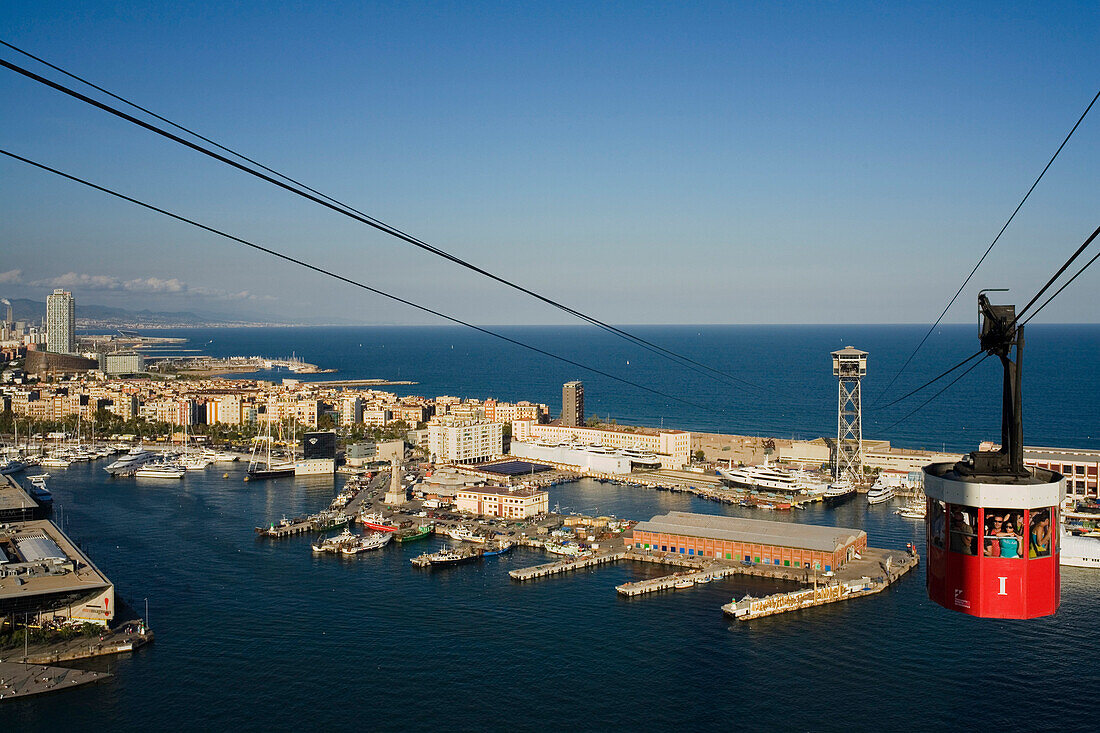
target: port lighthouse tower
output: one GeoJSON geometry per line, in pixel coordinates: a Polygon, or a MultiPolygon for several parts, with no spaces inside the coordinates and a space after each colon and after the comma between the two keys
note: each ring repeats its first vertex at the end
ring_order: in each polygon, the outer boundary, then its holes
{"type": "Polygon", "coordinates": [[[838,426],[834,475],[835,480],[848,479],[854,486],[863,483],[863,462],[861,402],[861,378],[866,375],[868,353],[848,346],[832,353],[833,373],[838,379],[838,426]]]}
{"type": "Polygon", "coordinates": [[[979,617],[1021,619],[1052,615],[1060,603],[1059,543],[1059,510],[1065,495],[1064,477],[1050,470],[1024,467],[1021,402],[1022,352],[1024,345],[1024,327],[1017,325],[1014,305],[991,305],[984,293],[978,297],[982,321],[980,339],[982,350],[999,358],[1003,369],[1002,432],[1000,450],[976,451],[957,463],[932,464],[923,469],[927,504],[926,523],[928,556],[925,581],[929,598],[945,608],[979,617]]]}

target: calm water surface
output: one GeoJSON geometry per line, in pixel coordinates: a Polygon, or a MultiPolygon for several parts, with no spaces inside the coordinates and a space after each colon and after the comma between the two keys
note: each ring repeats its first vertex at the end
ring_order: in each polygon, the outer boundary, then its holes
{"type": "MultiPolygon", "coordinates": [[[[906,730],[959,726],[961,719],[1018,729],[1028,704],[1029,728],[1050,729],[1093,714],[1088,692],[1100,682],[1100,673],[1080,656],[1097,643],[1093,605],[1100,579],[1088,571],[1064,570],[1062,608],[1056,617],[1026,623],[975,620],[945,611],[925,600],[919,571],[878,596],[746,623],[728,621],[718,608],[733,597],[777,589],[771,580],[731,579],[684,591],[628,600],[617,597],[615,584],[662,572],[652,567],[622,564],[521,585],[509,581],[507,570],[546,561],[547,556],[526,549],[476,565],[431,572],[412,569],[407,560],[444,540],[392,547],[350,560],[311,555],[308,536],[275,542],[256,540],[254,525],[327,505],[336,488],[323,480],[243,483],[243,466],[213,468],[175,483],[106,478],[98,462],[55,471],[50,483],[69,529],[136,608],[148,597],[156,644],[109,664],[118,677],[104,685],[2,706],[0,716],[17,730],[58,730],[75,724],[100,730],[319,729],[330,727],[479,730],[607,729],[646,720],[649,725],[675,729],[906,730]]],[[[553,489],[551,504],[638,518],[674,509],[737,515],[748,511],[683,496],[583,481],[553,489]]],[[[778,518],[867,529],[874,546],[923,545],[919,523],[895,517],[891,508],[853,501],[835,510],[817,508],[778,518]]]]}
{"type": "MultiPolygon", "coordinates": [[[[662,571],[627,563],[521,585],[510,582],[507,570],[546,561],[546,555],[524,550],[479,564],[434,572],[414,570],[408,558],[444,541],[392,547],[350,560],[311,556],[308,536],[273,542],[256,540],[253,526],[326,506],[336,490],[331,480],[243,483],[243,466],[212,469],[174,482],[109,479],[98,464],[54,470],[50,485],[68,529],[136,608],[148,597],[156,644],[109,664],[117,676],[110,684],[0,706],[4,730],[317,730],[337,728],[419,730],[601,730],[626,726],[686,730],[917,730],[967,727],[1047,730],[1088,725],[1100,673],[1090,660],[1100,643],[1094,611],[1100,573],[1064,569],[1062,607],[1056,617],[1027,622],[976,620],[946,611],[924,599],[923,568],[877,596],[745,623],[726,621],[719,607],[730,599],[779,587],[757,579],[732,579],[682,591],[629,600],[617,597],[614,585],[662,571]]],[[[508,334],[705,405],[705,409],[675,403],[456,329],[217,329],[180,332],[211,354],[297,355],[340,371],[335,378],[382,377],[417,380],[406,392],[535,400],[559,410],[561,383],[584,378],[588,411],[634,423],[739,433],[810,437],[835,433],[836,388],[827,354],[849,343],[872,353],[865,394],[865,435],[908,445],[969,450],[999,432],[997,372],[980,370],[907,422],[891,427],[911,406],[886,407],[877,397],[924,331],[920,326],[636,328],[645,337],[746,378],[762,390],[721,385],[598,334],[575,328],[511,329],[508,334]]],[[[1100,327],[1030,326],[1025,393],[1028,443],[1100,448],[1100,374],[1082,353],[1100,353],[1100,327]]],[[[683,496],[581,481],[552,489],[550,504],[637,519],[672,510],[735,514],[747,511],[683,496]]],[[[855,500],[839,508],[753,516],[864,528],[874,546],[898,548],[923,541],[919,523],[855,500]]],[[[942,328],[891,393],[897,396],[977,349],[973,327],[942,328]]]]}

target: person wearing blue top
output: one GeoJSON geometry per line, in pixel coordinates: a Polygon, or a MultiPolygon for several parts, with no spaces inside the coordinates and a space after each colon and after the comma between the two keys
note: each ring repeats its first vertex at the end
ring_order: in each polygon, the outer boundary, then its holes
{"type": "Polygon", "coordinates": [[[1014,524],[1011,520],[1006,520],[1003,531],[998,535],[1000,546],[1000,558],[1016,559],[1021,557],[1020,552],[1020,536],[1016,534],[1014,524]]]}

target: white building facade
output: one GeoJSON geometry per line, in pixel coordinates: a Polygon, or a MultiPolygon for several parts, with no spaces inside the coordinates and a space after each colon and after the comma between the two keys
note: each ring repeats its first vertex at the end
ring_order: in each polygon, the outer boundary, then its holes
{"type": "Polygon", "coordinates": [[[437,416],[428,426],[428,451],[436,462],[472,463],[486,460],[503,454],[503,423],[496,422],[454,419],[450,416],[437,416]]]}
{"type": "Polygon", "coordinates": [[[690,462],[691,432],[646,430],[635,431],[539,424],[531,420],[515,420],[512,424],[512,440],[531,443],[540,441],[554,444],[571,441],[591,445],[601,445],[609,448],[624,449],[635,449],[656,455],[664,469],[680,469],[690,462]]]}

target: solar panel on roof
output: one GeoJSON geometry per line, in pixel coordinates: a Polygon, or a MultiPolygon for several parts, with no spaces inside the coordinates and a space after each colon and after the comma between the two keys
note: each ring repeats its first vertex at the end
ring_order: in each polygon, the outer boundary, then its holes
{"type": "Polygon", "coordinates": [[[525,461],[508,461],[500,463],[477,466],[474,468],[484,471],[498,474],[511,476],[523,474],[538,473],[551,470],[551,467],[547,465],[525,461]]]}

